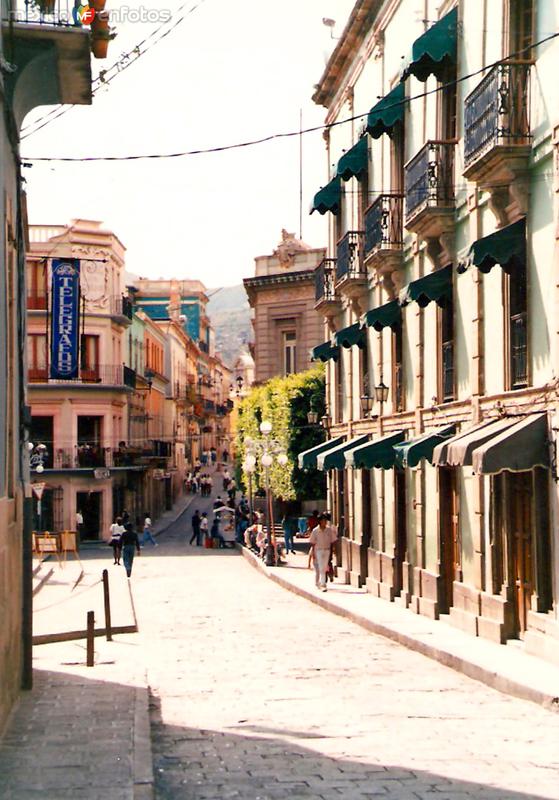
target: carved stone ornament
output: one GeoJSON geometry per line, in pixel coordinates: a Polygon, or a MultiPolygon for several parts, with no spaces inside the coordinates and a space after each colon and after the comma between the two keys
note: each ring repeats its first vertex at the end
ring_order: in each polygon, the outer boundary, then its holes
{"type": "Polygon", "coordinates": [[[290,233],[286,229],[282,229],[282,239],[277,247],[272,254],[278,258],[280,265],[283,269],[288,269],[293,266],[297,254],[309,251],[311,248],[296,237],[294,233],[290,233]]]}
{"type": "Polygon", "coordinates": [[[89,308],[104,309],[108,307],[110,297],[107,264],[98,259],[110,258],[110,253],[100,252],[98,248],[82,247],[72,247],[73,256],[80,259],[80,278],[81,292],[89,308]],[[87,259],[88,255],[95,256],[95,260],[87,259]]]}

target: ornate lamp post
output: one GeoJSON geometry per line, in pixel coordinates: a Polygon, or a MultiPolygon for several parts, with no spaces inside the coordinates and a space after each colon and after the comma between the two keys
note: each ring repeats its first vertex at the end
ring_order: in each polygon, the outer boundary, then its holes
{"type": "Polygon", "coordinates": [[[286,466],[288,458],[281,443],[271,437],[272,427],[270,422],[265,420],[260,425],[261,438],[256,439],[245,437],[246,456],[243,466],[249,478],[249,488],[250,498],[249,503],[252,513],[252,474],[255,469],[258,457],[264,470],[266,499],[266,523],[267,533],[266,566],[276,566],[276,545],[273,521],[272,496],[270,488],[269,473],[270,468],[273,464],[275,458],[280,466],[286,466]]]}

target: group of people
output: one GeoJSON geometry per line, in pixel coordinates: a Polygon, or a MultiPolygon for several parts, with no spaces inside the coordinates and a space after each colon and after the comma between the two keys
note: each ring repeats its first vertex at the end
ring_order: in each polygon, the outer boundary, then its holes
{"type": "Polygon", "coordinates": [[[202,497],[211,496],[213,485],[213,479],[209,473],[203,473],[189,472],[185,479],[185,490],[187,493],[196,494],[199,492],[202,497]]]}
{"type": "MultiPolygon", "coordinates": [[[[123,511],[122,515],[117,516],[110,527],[110,538],[109,545],[113,548],[114,565],[121,565],[121,558],[126,571],[127,577],[131,576],[133,563],[135,554],[140,555],[141,549],[139,537],[130,519],[127,511],[123,511]]],[[[152,532],[152,520],[149,512],[144,512],[142,545],[150,543],[154,546],[158,546],[152,532]]]]}

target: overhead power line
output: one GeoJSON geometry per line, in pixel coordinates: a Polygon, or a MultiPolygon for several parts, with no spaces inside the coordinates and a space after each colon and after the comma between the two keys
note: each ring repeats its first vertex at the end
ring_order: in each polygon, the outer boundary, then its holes
{"type": "MultiPolygon", "coordinates": [[[[368,111],[330,123],[314,126],[301,130],[276,133],[243,142],[208,148],[202,148],[170,153],[161,153],[118,156],[60,157],[22,157],[23,162],[89,163],[106,162],[120,162],[142,160],[159,160],[174,159],[197,155],[209,154],[251,147],[277,140],[296,137],[306,134],[326,130],[355,121],[362,120],[367,117],[368,111]]],[[[501,65],[506,65],[510,60],[514,60],[558,37],[559,31],[504,58],[487,65],[440,86],[386,106],[385,110],[398,107],[443,91],[448,87],[456,85],[486,72],[501,65]]]]}

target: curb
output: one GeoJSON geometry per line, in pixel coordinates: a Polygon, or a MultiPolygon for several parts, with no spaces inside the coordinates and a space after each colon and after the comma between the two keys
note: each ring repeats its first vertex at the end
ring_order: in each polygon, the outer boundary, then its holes
{"type": "Polygon", "coordinates": [[[347,619],[365,629],[371,632],[389,639],[409,649],[420,653],[448,667],[503,693],[538,704],[552,711],[559,711],[559,696],[538,690],[483,667],[451,652],[427,643],[410,635],[399,631],[341,607],[323,597],[294,585],[274,572],[270,571],[257,556],[238,544],[243,557],[254,567],[280,586],[321,607],[325,610],[347,619]]]}
{"type": "Polygon", "coordinates": [[[134,726],[133,735],[133,766],[132,770],[133,786],[133,800],[153,800],[154,794],[154,782],[149,711],[149,692],[147,687],[138,687],[135,691],[134,726]]]}
{"type": "Polygon", "coordinates": [[[153,532],[154,537],[156,538],[163,533],[181,517],[189,508],[195,496],[191,496],[188,501],[176,516],[167,520],[164,526],[158,530],[153,532]]]}

